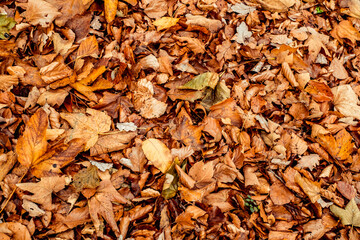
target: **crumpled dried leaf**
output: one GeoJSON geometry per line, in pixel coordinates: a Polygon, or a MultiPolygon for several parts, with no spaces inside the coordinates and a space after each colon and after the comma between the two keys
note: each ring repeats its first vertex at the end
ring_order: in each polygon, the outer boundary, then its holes
{"type": "Polygon", "coordinates": [[[166,173],[170,166],[172,162],[172,157],[171,152],[164,143],[157,139],[152,138],[148,138],[150,139],[145,140],[142,145],[142,150],[143,150],[146,157],[153,165],[161,171],[161,172],[166,173]]]}
{"type": "Polygon", "coordinates": [[[74,175],[72,184],[78,192],[82,191],[85,188],[95,188],[99,186],[100,184],[100,179],[97,172],[98,167],[92,165],[87,168],[80,170],[79,172],[74,175]]]}
{"type": "Polygon", "coordinates": [[[10,91],[13,87],[14,85],[18,85],[19,81],[18,77],[13,75],[0,75],[0,90],[5,91],[10,91]]]}
{"type": "Polygon", "coordinates": [[[98,57],[98,43],[95,36],[93,35],[85,39],[81,42],[77,52],[77,59],[83,58],[89,56],[96,58],[98,57]]]}
{"type": "Polygon", "coordinates": [[[331,36],[332,36],[337,39],[340,43],[343,43],[343,40],[341,39],[345,38],[349,39],[353,44],[357,42],[356,41],[360,40],[360,32],[356,29],[353,27],[352,23],[348,20],[344,20],[339,23],[339,24],[335,26],[331,32],[331,36]]]}
{"type": "Polygon", "coordinates": [[[220,20],[206,18],[206,17],[199,15],[186,14],[186,20],[187,18],[186,24],[190,24],[202,26],[206,28],[210,31],[214,33],[218,31],[222,26],[222,24],[220,20]]]}
{"type": "Polygon", "coordinates": [[[345,209],[340,208],[334,205],[330,206],[330,209],[332,213],[336,216],[340,218],[342,224],[345,225],[350,225],[356,227],[360,227],[360,211],[354,199],[354,198],[349,201],[350,202],[346,205],[345,209]]]}
{"type": "Polygon", "coordinates": [[[71,141],[72,139],[79,138],[86,140],[86,144],[84,148],[85,151],[89,149],[95,145],[99,138],[98,134],[104,133],[110,130],[111,121],[111,117],[105,113],[94,109],[89,108],[86,110],[86,114],[82,113],[60,113],[61,118],[65,119],[70,125],[73,129],[69,130],[69,133],[67,137],[67,141],[71,141]]]}

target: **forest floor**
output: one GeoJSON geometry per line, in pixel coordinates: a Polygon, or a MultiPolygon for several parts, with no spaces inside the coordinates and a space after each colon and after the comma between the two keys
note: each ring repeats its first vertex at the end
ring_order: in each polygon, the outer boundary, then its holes
{"type": "Polygon", "coordinates": [[[57,239],[152,239],[156,240],[185,239],[239,239],[300,240],[329,239],[353,240],[360,239],[360,154],[360,127],[359,84],[360,52],[357,44],[360,39],[360,0],[248,0],[2,0],[0,4],[0,240],[57,239]]]}

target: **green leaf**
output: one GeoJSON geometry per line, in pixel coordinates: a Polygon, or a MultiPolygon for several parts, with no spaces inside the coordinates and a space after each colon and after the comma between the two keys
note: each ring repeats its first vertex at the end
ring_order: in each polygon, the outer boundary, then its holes
{"type": "Polygon", "coordinates": [[[184,89],[201,90],[207,87],[209,87],[213,90],[216,86],[219,80],[219,75],[216,73],[211,72],[207,72],[197,76],[182,86],[179,87],[179,89],[184,89]]]}
{"type": "Polygon", "coordinates": [[[8,15],[0,15],[0,39],[6,39],[8,38],[7,35],[12,28],[16,25],[16,23],[13,18],[9,17],[6,16],[8,15]]]}
{"type": "Polygon", "coordinates": [[[356,227],[360,227],[360,212],[354,199],[352,199],[347,205],[345,208],[345,209],[340,208],[334,205],[330,206],[330,209],[332,213],[336,216],[340,218],[342,224],[345,225],[351,225],[356,227]]]}

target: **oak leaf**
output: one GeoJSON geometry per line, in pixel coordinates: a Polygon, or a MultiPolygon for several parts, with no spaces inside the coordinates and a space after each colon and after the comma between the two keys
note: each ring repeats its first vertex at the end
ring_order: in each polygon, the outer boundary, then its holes
{"type": "Polygon", "coordinates": [[[108,132],[110,130],[111,122],[111,117],[104,112],[88,108],[85,113],[61,113],[60,116],[68,122],[72,128],[69,132],[67,137],[67,141],[71,141],[73,139],[78,138],[85,139],[86,143],[84,148],[84,152],[95,145],[98,140],[99,136],[98,135],[102,133],[108,132]]]}
{"type": "Polygon", "coordinates": [[[33,193],[33,195],[25,195],[21,198],[40,204],[41,204],[44,210],[53,210],[52,199],[52,192],[58,192],[63,189],[71,182],[70,178],[64,176],[60,177],[56,176],[53,177],[45,177],[41,178],[40,182],[34,183],[20,183],[16,184],[17,187],[23,190],[33,193]]]}
{"type": "Polygon", "coordinates": [[[345,208],[345,209],[340,208],[334,205],[330,206],[330,209],[332,213],[336,216],[340,218],[342,224],[345,225],[349,225],[357,227],[360,227],[360,212],[358,207],[356,203],[354,198],[352,199],[351,199],[345,208]]]}
{"type": "Polygon", "coordinates": [[[245,22],[242,22],[236,29],[237,33],[236,34],[236,41],[241,44],[244,44],[246,39],[250,38],[252,36],[252,32],[248,30],[248,27],[245,22]]]}
{"type": "Polygon", "coordinates": [[[48,144],[46,140],[46,130],[48,126],[48,122],[47,115],[44,110],[40,109],[29,119],[22,136],[19,137],[16,147],[16,152],[18,156],[18,160],[20,164],[28,168],[32,166],[37,164],[41,156],[45,154],[47,150],[47,146],[48,144]]]}
{"type": "Polygon", "coordinates": [[[296,167],[301,168],[308,168],[312,171],[317,165],[319,165],[320,156],[317,154],[309,154],[311,155],[303,156],[302,156],[300,160],[299,160],[297,165],[296,166],[296,167]]]}
{"type": "Polygon", "coordinates": [[[157,139],[152,138],[148,138],[150,139],[145,140],[142,145],[142,149],[147,159],[157,168],[162,172],[165,173],[168,169],[170,166],[172,162],[172,157],[171,152],[164,143],[157,139]]]}
{"type": "Polygon", "coordinates": [[[88,200],[89,212],[97,233],[97,237],[103,237],[103,233],[101,227],[101,223],[99,217],[100,216],[104,218],[114,232],[117,237],[119,236],[120,232],[115,219],[113,207],[113,202],[123,204],[129,203],[114,187],[109,179],[105,180],[101,181],[99,187],[98,187],[95,195],[88,200]]]}

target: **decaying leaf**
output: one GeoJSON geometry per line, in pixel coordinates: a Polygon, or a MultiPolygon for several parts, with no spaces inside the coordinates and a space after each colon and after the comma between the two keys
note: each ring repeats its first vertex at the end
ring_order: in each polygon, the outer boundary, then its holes
{"type": "Polygon", "coordinates": [[[250,38],[252,36],[252,32],[248,30],[248,27],[245,22],[242,22],[236,29],[237,32],[236,37],[236,41],[239,43],[244,44],[246,39],[250,38]]]}
{"type": "Polygon", "coordinates": [[[206,72],[197,76],[182,86],[179,87],[179,89],[184,89],[201,90],[207,87],[213,88],[214,90],[219,80],[219,77],[217,73],[210,72],[206,72]]]}
{"type": "Polygon", "coordinates": [[[341,85],[331,89],[332,92],[334,96],[334,100],[333,100],[335,107],[335,109],[345,116],[348,117],[352,117],[357,119],[360,120],[360,106],[358,105],[359,101],[357,94],[355,93],[350,85],[341,85]]]}
{"type": "Polygon", "coordinates": [[[172,157],[171,152],[164,143],[157,139],[152,138],[148,138],[150,139],[145,140],[142,145],[142,150],[143,150],[146,157],[154,166],[164,173],[166,173],[172,162],[172,157]]]}

